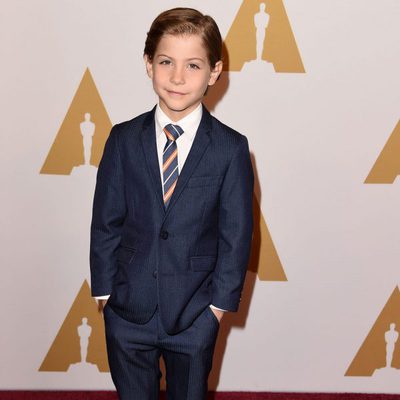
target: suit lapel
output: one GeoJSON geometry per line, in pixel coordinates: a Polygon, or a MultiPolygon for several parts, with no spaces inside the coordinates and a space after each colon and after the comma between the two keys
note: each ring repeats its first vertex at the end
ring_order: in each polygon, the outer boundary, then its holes
{"type": "Polygon", "coordinates": [[[160,205],[163,211],[165,211],[163,199],[162,186],[160,174],[160,170],[157,152],[156,138],[155,127],[155,120],[154,116],[156,107],[154,107],[152,111],[148,114],[143,124],[143,128],[141,134],[141,139],[142,147],[144,155],[153,186],[160,205]]]}
{"type": "Polygon", "coordinates": [[[182,170],[179,175],[176,186],[167,209],[165,217],[166,217],[174,206],[181,193],[204,153],[210,141],[209,131],[211,130],[211,116],[207,109],[203,106],[203,112],[201,121],[191,148],[182,170]]]}

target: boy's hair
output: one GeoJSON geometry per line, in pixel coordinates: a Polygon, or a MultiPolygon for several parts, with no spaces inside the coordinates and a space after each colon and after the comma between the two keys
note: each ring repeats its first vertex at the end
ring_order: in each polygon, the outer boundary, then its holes
{"type": "Polygon", "coordinates": [[[206,51],[210,66],[214,68],[216,63],[221,60],[222,54],[222,38],[218,26],[212,17],[205,15],[194,9],[190,8],[173,8],[162,13],[154,20],[147,35],[145,44],[144,53],[152,63],[158,45],[163,35],[185,35],[198,34],[202,39],[203,45],[206,51]]]}

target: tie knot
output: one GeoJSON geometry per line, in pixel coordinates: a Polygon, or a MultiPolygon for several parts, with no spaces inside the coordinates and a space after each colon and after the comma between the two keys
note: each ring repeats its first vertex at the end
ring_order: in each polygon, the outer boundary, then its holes
{"type": "Polygon", "coordinates": [[[181,127],[177,125],[169,124],[164,127],[164,132],[167,137],[168,140],[170,141],[174,141],[183,134],[183,131],[181,127]]]}

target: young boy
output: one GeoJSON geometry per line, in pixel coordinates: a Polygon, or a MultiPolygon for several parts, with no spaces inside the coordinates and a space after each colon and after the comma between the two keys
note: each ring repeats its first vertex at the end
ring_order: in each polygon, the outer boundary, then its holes
{"type": "Polygon", "coordinates": [[[162,13],[154,21],[147,36],[144,53],[147,73],[159,98],[158,104],[152,110],[129,121],[114,126],[107,141],[98,171],[91,230],[91,269],[92,295],[98,298],[109,298],[104,309],[108,357],[112,378],[121,399],[156,400],[159,394],[159,357],[163,357],[166,368],[167,394],[169,400],[204,400],[207,392],[207,380],[212,364],[212,358],[220,321],[225,311],[236,311],[238,307],[251,245],[253,174],[246,138],[212,117],[201,103],[208,87],[214,85],[222,70],[222,39],[215,20],[193,9],[175,8],[162,13]]]}

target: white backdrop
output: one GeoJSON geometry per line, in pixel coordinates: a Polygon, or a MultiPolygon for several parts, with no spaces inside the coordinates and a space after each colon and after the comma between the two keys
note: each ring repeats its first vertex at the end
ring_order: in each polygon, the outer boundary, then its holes
{"type": "MultiPolygon", "coordinates": [[[[396,0],[357,0],[347,1],[319,0],[283,0],[284,5],[306,73],[278,73],[261,63],[250,70],[225,72],[215,89],[225,92],[212,111],[215,116],[248,137],[257,173],[257,199],[288,281],[264,281],[249,271],[243,308],[238,315],[228,315],[221,329],[211,387],[220,390],[290,391],[371,391],[400,393],[400,340],[394,352],[393,367],[371,376],[362,376],[362,363],[377,370],[383,366],[374,357],[385,359],[384,327],[372,331],[379,340],[371,347],[364,347],[368,361],[355,358],[400,280],[400,185],[363,183],[391,134],[400,134],[395,128],[400,117],[400,2],[396,0]],[[344,376],[353,361],[357,364],[350,376],[344,376]]],[[[113,125],[150,109],[156,101],[142,61],[145,36],[154,17],[165,9],[177,6],[191,6],[215,17],[225,39],[244,0],[203,1],[146,1],[146,5],[132,0],[109,1],[103,0],[1,0],[0,23],[1,64],[0,68],[1,152],[1,270],[0,389],[113,389],[109,374],[87,369],[78,373],[39,370],[85,279],[89,279],[88,248],[94,174],[63,175],[40,172],[88,67],[113,125]]],[[[400,300],[387,311],[400,331],[400,300]]],[[[400,146],[394,147],[395,154],[400,157],[400,146]]]]}

